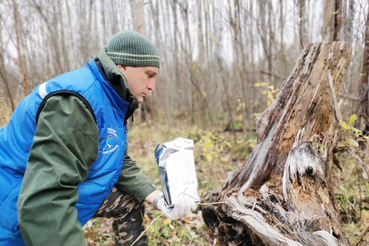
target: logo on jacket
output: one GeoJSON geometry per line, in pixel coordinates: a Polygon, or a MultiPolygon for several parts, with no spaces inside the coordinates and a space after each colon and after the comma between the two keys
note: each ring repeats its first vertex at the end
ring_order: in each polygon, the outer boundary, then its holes
{"type": "Polygon", "coordinates": [[[114,151],[118,148],[118,144],[116,144],[116,140],[118,136],[117,137],[116,130],[109,128],[108,129],[108,133],[106,142],[105,146],[103,150],[103,154],[105,154],[110,153],[114,151]]]}

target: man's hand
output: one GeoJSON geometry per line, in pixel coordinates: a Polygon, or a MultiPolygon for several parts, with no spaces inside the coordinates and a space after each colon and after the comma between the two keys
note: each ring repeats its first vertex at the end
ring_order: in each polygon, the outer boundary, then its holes
{"type": "Polygon", "coordinates": [[[158,200],[157,205],[158,209],[160,209],[166,216],[172,220],[176,220],[182,218],[188,214],[192,211],[195,211],[197,208],[197,206],[190,198],[186,197],[181,198],[178,202],[174,204],[174,207],[169,207],[165,206],[164,199],[164,197],[162,197],[158,200]]]}

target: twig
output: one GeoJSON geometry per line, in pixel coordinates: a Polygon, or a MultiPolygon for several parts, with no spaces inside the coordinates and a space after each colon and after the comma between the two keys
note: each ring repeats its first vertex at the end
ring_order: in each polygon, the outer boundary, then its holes
{"type": "MultiPolygon", "coordinates": [[[[367,140],[367,142],[365,154],[365,159],[364,166],[365,170],[368,170],[369,168],[368,169],[369,165],[369,140],[367,140]]],[[[366,179],[367,177],[367,179],[369,178],[368,174],[369,176],[369,173],[366,173],[367,175],[366,179]]]]}
{"type": "Polygon", "coordinates": [[[369,226],[365,231],[360,239],[356,245],[357,246],[359,246],[364,237],[369,230],[369,226]]]}
{"type": "Polygon", "coordinates": [[[342,94],[344,93],[339,93],[339,97],[340,97],[353,100],[355,101],[359,101],[360,99],[356,97],[348,95],[342,94]]]}
{"type": "Polygon", "coordinates": [[[358,184],[359,190],[360,200],[359,205],[360,211],[359,209],[360,213],[360,217],[359,217],[361,221],[362,215],[362,203],[361,188],[360,182],[361,180],[361,176],[358,172],[358,184]]]}
{"type": "Polygon", "coordinates": [[[131,245],[132,246],[142,237],[153,223],[164,214],[161,214],[155,218],[147,227],[139,236],[131,245]]]}
{"type": "Polygon", "coordinates": [[[352,146],[346,146],[346,147],[349,151],[349,152],[354,158],[365,173],[366,173],[367,177],[369,177],[369,171],[361,159],[351,147],[352,146]]]}
{"type": "Polygon", "coordinates": [[[327,74],[328,89],[329,87],[330,95],[329,93],[332,109],[333,107],[334,115],[338,125],[341,125],[342,121],[342,120],[339,108],[337,101],[337,98],[334,90],[333,81],[332,77],[331,72],[332,71],[328,70],[326,76],[327,74]]]}
{"type": "Polygon", "coordinates": [[[280,79],[285,80],[287,76],[280,75],[278,74],[272,73],[265,71],[259,71],[263,74],[273,76],[280,79]]]}
{"type": "Polygon", "coordinates": [[[201,205],[208,206],[218,204],[223,204],[226,202],[215,202],[211,203],[200,203],[197,205],[201,205]]]}

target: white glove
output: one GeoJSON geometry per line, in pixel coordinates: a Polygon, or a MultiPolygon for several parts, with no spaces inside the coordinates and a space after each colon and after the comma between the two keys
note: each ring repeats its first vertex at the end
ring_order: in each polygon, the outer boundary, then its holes
{"type": "Polygon", "coordinates": [[[172,220],[176,220],[182,218],[188,214],[192,211],[194,211],[197,209],[197,205],[189,198],[185,196],[186,197],[181,198],[178,202],[174,204],[174,207],[169,207],[165,206],[164,199],[164,197],[162,197],[158,200],[157,204],[157,208],[161,210],[166,216],[172,220]]]}

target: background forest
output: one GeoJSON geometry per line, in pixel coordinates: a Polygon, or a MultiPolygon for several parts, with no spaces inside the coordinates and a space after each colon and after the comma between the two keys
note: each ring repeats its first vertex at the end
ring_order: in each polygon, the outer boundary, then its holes
{"type": "MultiPolygon", "coordinates": [[[[152,153],[157,143],[169,141],[179,136],[195,139],[195,158],[202,197],[221,187],[230,171],[239,167],[255,144],[255,117],[269,106],[293,68],[303,48],[309,43],[318,42],[344,41],[351,54],[351,61],[340,89],[339,98],[345,126],[341,133],[360,143],[357,137],[366,126],[369,60],[369,5],[367,0],[186,0],[31,0],[0,0],[0,97],[2,125],[20,100],[39,84],[62,73],[77,69],[93,58],[112,35],[126,29],[136,30],[151,39],[159,49],[162,60],[155,91],[146,100],[132,126],[130,148],[131,154],[158,185],[157,170],[152,153]]],[[[337,198],[340,202],[345,231],[352,244],[364,244],[369,221],[368,182],[360,167],[352,156],[342,154],[340,158],[344,171],[335,173],[337,198]]],[[[145,218],[151,229],[147,231],[153,245],[161,243],[207,245],[206,230],[201,219],[201,211],[181,222],[171,222],[161,218],[155,221],[157,214],[150,207],[145,218]]],[[[85,229],[89,245],[113,245],[110,236],[109,221],[96,221],[88,224],[85,229]]],[[[357,148],[358,159],[365,159],[364,149],[357,148]]]]}

